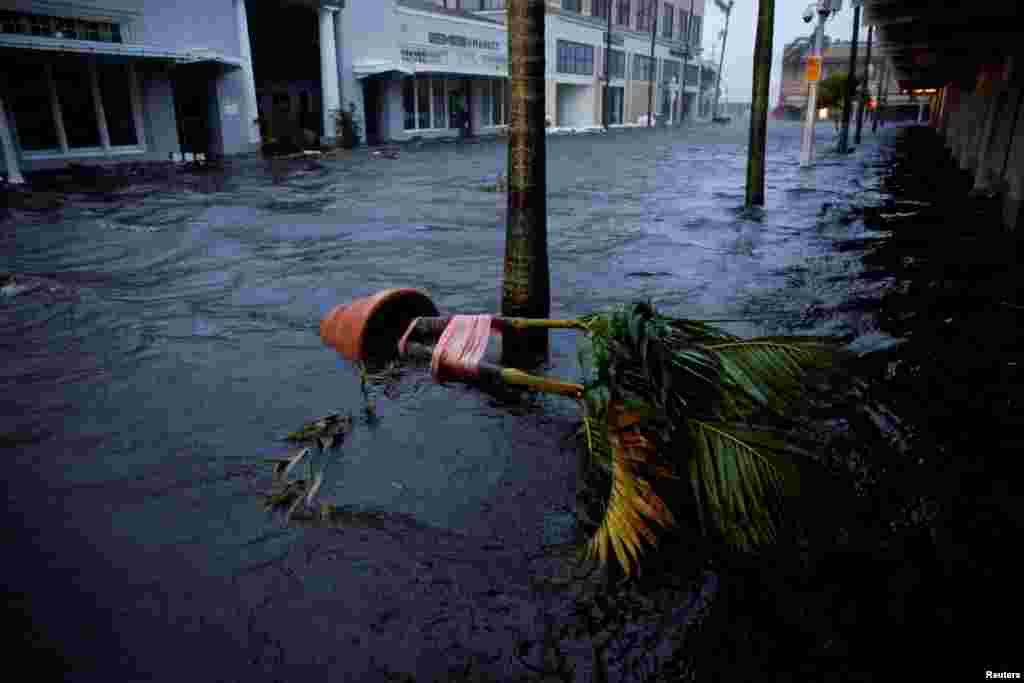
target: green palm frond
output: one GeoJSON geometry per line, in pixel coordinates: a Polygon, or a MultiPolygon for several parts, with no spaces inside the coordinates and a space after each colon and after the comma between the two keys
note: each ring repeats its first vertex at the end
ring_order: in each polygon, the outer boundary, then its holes
{"type": "Polygon", "coordinates": [[[748,417],[758,408],[766,408],[778,414],[784,414],[786,409],[806,394],[806,381],[810,370],[832,367],[836,358],[836,350],[817,339],[809,340],[797,337],[766,337],[753,339],[710,344],[702,348],[718,360],[721,368],[721,388],[725,418],[730,419],[742,419],[748,417]]]}
{"type": "Polygon", "coordinates": [[[783,478],[777,467],[767,455],[731,433],[725,425],[691,419],[688,425],[692,439],[693,453],[689,463],[691,481],[699,494],[704,519],[707,526],[713,525],[729,544],[748,550],[773,541],[776,534],[776,523],[769,504],[782,493],[783,478]]]}
{"type": "Polygon", "coordinates": [[[657,545],[658,537],[654,527],[670,528],[676,524],[675,517],[666,503],[652,487],[650,480],[660,478],[677,478],[672,469],[659,461],[659,455],[654,444],[640,432],[623,430],[606,424],[609,430],[608,443],[612,451],[612,487],[601,524],[586,546],[588,556],[604,565],[613,553],[626,575],[631,574],[645,548],[657,545]]]}
{"type": "Polygon", "coordinates": [[[792,457],[802,455],[784,433],[746,424],[766,410],[781,414],[805,393],[812,370],[831,367],[840,356],[827,339],[806,337],[763,337],[744,340],[702,321],[672,319],[661,315],[649,304],[637,303],[582,318],[590,342],[580,350],[580,364],[584,372],[584,421],[579,433],[592,461],[611,473],[612,483],[604,517],[588,545],[590,556],[604,563],[614,556],[629,575],[645,549],[656,542],[658,527],[668,529],[676,518],[651,485],[678,472],[688,472],[698,515],[706,531],[714,531],[732,546],[749,550],[776,539],[781,498],[799,493],[800,475],[792,457]],[[607,416],[614,411],[629,414],[633,423],[627,428],[607,416]]]}

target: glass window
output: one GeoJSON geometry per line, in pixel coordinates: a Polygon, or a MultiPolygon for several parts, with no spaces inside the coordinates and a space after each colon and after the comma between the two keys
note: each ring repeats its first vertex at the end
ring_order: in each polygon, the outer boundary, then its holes
{"type": "Polygon", "coordinates": [[[494,81],[489,81],[484,84],[481,100],[481,120],[483,125],[494,125],[495,115],[494,86],[494,81]]]}
{"type": "Polygon", "coordinates": [[[680,10],[679,34],[681,39],[686,43],[688,24],[689,26],[689,12],[684,10],[680,10]]]}
{"type": "Polygon", "coordinates": [[[407,130],[415,129],[416,125],[415,102],[414,89],[416,81],[412,78],[404,78],[402,85],[403,127],[407,130]]]}
{"type": "Polygon", "coordinates": [[[653,60],[649,57],[644,55],[634,54],[633,80],[649,81],[653,80],[653,60]]]}
{"type": "Polygon", "coordinates": [[[673,5],[666,3],[664,5],[662,26],[663,30],[663,37],[668,38],[673,38],[673,25],[675,13],[673,5]]]}
{"type": "Polygon", "coordinates": [[[429,128],[431,123],[430,114],[430,81],[427,79],[417,79],[416,85],[417,103],[417,128],[429,128]]]}
{"type": "Polygon", "coordinates": [[[79,59],[64,59],[53,62],[53,75],[63,116],[62,116],[69,148],[100,147],[99,127],[92,94],[91,78],[86,61],[79,59]]]}
{"type": "Polygon", "coordinates": [[[698,15],[693,15],[691,21],[691,26],[690,43],[696,45],[700,46],[702,35],[702,17],[698,15]]]}
{"type": "Polygon", "coordinates": [[[432,79],[431,84],[433,96],[433,128],[443,128],[447,127],[446,97],[445,94],[445,83],[443,79],[432,79]]]}
{"type": "Polygon", "coordinates": [[[607,20],[609,15],[611,0],[593,0],[592,9],[592,16],[602,18],[607,20]]]}
{"type": "Polygon", "coordinates": [[[509,79],[505,81],[504,88],[504,97],[503,101],[504,105],[503,116],[503,120],[504,124],[509,124],[511,116],[511,81],[509,79]]]}
{"type": "Polygon", "coordinates": [[[479,0],[479,10],[500,10],[505,9],[505,0],[479,0]]]}
{"type": "Polygon", "coordinates": [[[675,79],[679,78],[680,74],[681,63],[679,61],[666,59],[667,60],[663,60],[663,68],[662,79],[664,82],[671,83],[675,79]]]}
{"type": "Polygon", "coordinates": [[[40,69],[12,69],[8,75],[10,89],[13,93],[8,100],[20,146],[27,151],[53,150],[59,147],[55,121],[49,93],[48,83],[46,77],[40,77],[40,69]]]}
{"type": "Polygon", "coordinates": [[[121,64],[98,65],[98,72],[101,96],[111,144],[113,146],[136,145],[138,141],[134,123],[134,118],[131,98],[130,75],[127,65],[121,64]]]}
{"type": "Polygon", "coordinates": [[[617,12],[616,21],[619,25],[628,26],[630,21],[631,11],[631,0],[619,0],[617,7],[617,12]]]}
{"type": "Polygon", "coordinates": [[[653,26],[657,8],[657,0],[639,0],[637,11],[637,30],[644,32],[651,31],[653,26]]]}
{"type": "Polygon", "coordinates": [[[581,10],[581,0],[562,0],[561,5],[562,9],[568,11],[579,13],[581,10]]]}
{"type": "Polygon", "coordinates": [[[608,63],[611,78],[625,78],[625,53],[622,51],[613,49],[610,52],[608,63]]]}
{"type": "Polygon", "coordinates": [[[557,71],[561,73],[581,75],[593,75],[594,71],[593,61],[594,55],[594,46],[559,40],[557,44],[557,71]]]}

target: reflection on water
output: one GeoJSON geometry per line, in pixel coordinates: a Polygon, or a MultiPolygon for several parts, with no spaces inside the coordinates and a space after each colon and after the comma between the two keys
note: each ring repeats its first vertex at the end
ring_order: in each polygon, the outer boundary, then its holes
{"type": "MultiPolygon", "coordinates": [[[[539,397],[517,404],[458,385],[438,386],[422,371],[405,371],[376,398],[377,423],[358,425],[332,463],[320,494],[350,511],[373,511],[375,523],[287,528],[253,504],[268,472],[257,462],[280,453],[279,438],[311,417],[334,410],[360,415],[364,401],[356,372],[319,342],[318,321],[333,306],[398,284],[423,288],[443,311],[484,311],[498,308],[505,195],[479,191],[505,170],[505,148],[495,141],[475,145],[423,145],[392,161],[355,153],[342,160],[232,161],[225,168],[130,186],[102,197],[72,195],[56,212],[14,209],[0,225],[2,268],[24,275],[25,289],[0,299],[0,341],[6,360],[0,373],[0,447],[8,456],[9,532],[25,560],[10,574],[47,642],[54,642],[81,671],[162,679],[194,671],[167,651],[218,652],[209,679],[300,675],[343,665],[354,680],[384,661],[394,670],[432,672],[473,653],[449,650],[455,643],[494,653],[533,628],[537,607],[528,594],[531,551],[571,538],[576,459],[563,438],[573,430],[577,407],[559,398],[539,397]],[[84,644],[73,634],[87,622],[95,636],[84,644]]],[[[804,171],[798,167],[799,129],[780,125],[769,140],[767,209],[742,211],[745,132],[713,129],[549,138],[549,234],[554,317],[572,317],[632,298],[652,298],[667,314],[716,319],[736,334],[760,334],[778,329],[893,340],[907,330],[845,309],[851,297],[871,297],[879,283],[849,284],[863,270],[858,251],[835,250],[834,241],[866,240],[880,199],[901,191],[877,183],[888,162],[870,145],[857,159],[804,171]],[[866,207],[851,221],[850,204],[866,207]]],[[[577,379],[572,333],[555,332],[548,374],[577,379]]]]}

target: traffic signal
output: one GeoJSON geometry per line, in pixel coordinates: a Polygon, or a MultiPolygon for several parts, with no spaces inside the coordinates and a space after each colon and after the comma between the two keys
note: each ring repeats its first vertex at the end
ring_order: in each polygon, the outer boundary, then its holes
{"type": "Polygon", "coordinates": [[[869,110],[875,110],[877,106],[877,101],[875,97],[871,97],[869,100],[868,105],[869,110]]]}

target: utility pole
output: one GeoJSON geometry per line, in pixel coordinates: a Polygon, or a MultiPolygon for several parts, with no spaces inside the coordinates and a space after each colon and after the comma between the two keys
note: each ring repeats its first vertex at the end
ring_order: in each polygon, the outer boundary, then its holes
{"type": "Polygon", "coordinates": [[[721,91],[720,87],[722,70],[724,66],[724,58],[726,45],[728,34],[729,21],[734,0],[729,0],[728,4],[720,0],[715,0],[715,4],[725,13],[725,27],[722,36],[722,43],[721,52],[719,56],[719,67],[716,80],[714,105],[712,115],[713,119],[719,117],[719,102],[721,91]]]}
{"type": "Polygon", "coordinates": [[[651,27],[650,64],[651,72],[650,79],[648,117],[649,128],[654,126],[654,113],[653,111],[654,93],[656,85],[657,71],[655,57],[655,45],[659,4],[658,0],[649,0],[649,8],[652,13],[651,20],[651,27]]]}
{"type": "Polygon", "coordinates": [[[609,111],[610,101],[610,70],[611,48],[612,20],[612,10],[613,0],[606,0],[607,18],[606,44],[605,63],[605,88],[603,102],[603,127],[607,133],[610,123],[610,115],[609,111]]]}
{"type": "MultiPolygon", "coordinates": [[[[812,163],[814,155],[814,130],[817,113],[817,91],[821,73],[822,51],[825,22],[833,11],[832,7],[835,0],[817,0],[816,7],[818,22],[814,38],[811,58],[808,67],[809,92],[801,146],[800,167],[807,167],[812,163]]],[[[804,16],[813,16],[809,7],[804,16]]]]}
{"type": "Polygon", "coordinates": [[[760,0],[754,57],[751,120],[748,150],[748,159],[746,193],[746,207],[764,206],[765,170],[765,159],[770,77],[772,61],[774,14],[774,0],[760,0]]]}
{"type": "Polygon", "coordinates": [[[883,62],[877,89],[877,94],[872,124],[872,132],[876,134],[879,122],[879,117],[881,113],[881,100],[883,83],[888,79],[888,62],[883,62]]]}
{"type": "MultiPolygon", "coordinates": [[[[545,0],[508,0],[507,13],[509,44],[509,72],[511,83],[510,131],[507,162],[508,170],[507,213],[501,312],[503,316],[547,318],[550,313],[550,275],[547,248],[546,211],[545,63],[545,0]]],[[[545,330],[507,331],[503,336],[502,352],[503,364],[515,367],[526,367],[539,357],[547,356],[548,335],[545,330]]]]}
{"type": "MultiPolygon", "coordinates": [[[[685,15],[687,18],[687,23],[684,30],[684,49],[682,77],[682,94],[680,104],[681,110],[684,104],[688,104],[687,91],[688,63],[690,55],[690,29],[692,18],[693,0],[689,0],[689,13],[685,15]]],[[[681,113],[680,124],[686,123],[686,120],[690,113],[688,105],[685,113],[681,113]]]]}
{"type": "Polygon", "coordinates": [[[843,97],[843,124],[840,132],[839,151],[842,155],[848,153],[849,132],[853,92],[857,87],[858,80],[856,74],[859,33],[859,28],[861,17],[861,8],[862,0],[854,0],[854,13],[853,32],[849,66],[843,97]]]}
{"type": "Polygon", "coordinates": [[[863,88],[860,92],[860,105],[858,109],[857,124],[855,136],[855,145],[861,144],[861,135],[865,110],[870,93],[870,81],[871,57],[873,38],[873,25],[869,25],[867,46],[863,84],[863,88]]]}

